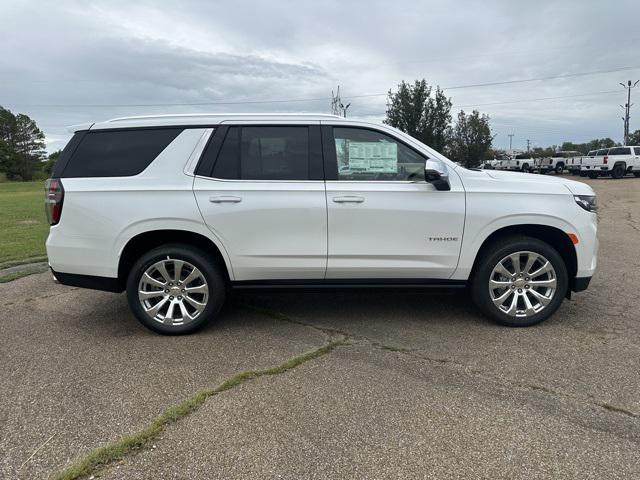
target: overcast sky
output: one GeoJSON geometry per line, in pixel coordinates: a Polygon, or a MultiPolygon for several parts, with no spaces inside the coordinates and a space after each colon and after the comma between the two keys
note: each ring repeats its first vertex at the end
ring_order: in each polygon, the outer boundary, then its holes
{"type": "MultiPolygon", "coordinates": [[[[476,108],[490,115],[495,147],[509,147],[509,134],[513,132],[513,148],[524,148],[528,138],[535,147],[609,136],[620,142],[622,135],[621,107],[627,96],[619,82],[640,79],[640,0],[617,1],[487,1],[459,0],[455,2],[379,1],[280,1],[187,1],[0,1],[0,104],[16,113],[23,112],[34,118],[46,134],[49,152],[62,147],[69,137],[65,126],[129,115],[200,112],[329,112],[331,92],[339,84],[344,100],[352,103],[348,116],[383,120],[386,92],[402,80],[426,79],[429,83],[444,87],[456,110],[476,108]],[[565,78],[465,88],[446,88],[554,76],[565,78]],[[223,102],[267,101],[278,102],[227,104],[223,102]]],[[[634,92],[637,106],[631,120],[631,131],[640,128],[640,83],[634,92]]]]}

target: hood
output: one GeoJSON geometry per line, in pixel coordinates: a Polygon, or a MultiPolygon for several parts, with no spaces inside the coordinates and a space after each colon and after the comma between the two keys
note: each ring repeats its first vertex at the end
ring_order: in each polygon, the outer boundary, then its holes
{"type": "MultiPolygon", "coordinates": [[[[480,174],[485,178],[495,180],[499,182],[501,191],[509,190],[536,193],[560,193],[563,191],[567,191],[575,195],[595,195],[593,189],[588,185],[579,181],[571,180],[558,176],[505,171],[486,170],[473,173],[480,174]]],[[[479,178],[475,174],[474,178],[479,178]]]]}

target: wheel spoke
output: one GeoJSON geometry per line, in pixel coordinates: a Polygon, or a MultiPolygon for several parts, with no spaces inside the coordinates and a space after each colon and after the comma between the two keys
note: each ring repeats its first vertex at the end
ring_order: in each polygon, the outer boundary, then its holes
{"type": "Polygon", "coordinates": [[[176,283],[180,281],[182,270],[184,263],[183,261],[179,260],[175,260],[174,263],[174,280],[176,283]]]}
{"type": "Polygon", "coordinates": [[[207,294],[208,292],[208,286],[205,284],[197,286],[185,288],[186,292],[190,294],[195,293],[207,294]]]}
{"type": "Polygon", "coordinates": [[[527,292],[524,292],[522,295],[526,308],[525,313],[526,316],[530,316],[536,313],[534,308],[528,296],[527,292]]]}
{"type": "Polygon", "coordinates": [[[520,257],[520,253],[515,253],[510,255],[511,262],[515,272],[515,274],[518,274],[522,272],[521,270],[520,257]]]}
{"type": "Polygon", "coordinates": [[[173,313],[177,302],[173,301],[171,301],[166,314],[164,318],[164,323],[167,324],[173,324],[173,313]]]}
{"type": "Polygon", "coordinates": [[[506,268],[501,261],[495,268],[495,272],[509,278],[513,277],[514,273],[513,273],[506,269],[506,268]]]}
{"type": "Polygon", "coordinates": [[[539,257],[535,254],[529,253],[528,255],[526,264],[524,268],[523,267],[523,272],[525,275],[529,275],[531,269],[538,258],[539,257]]]}
{"type": "Polygon", "coordinates": [[[147,314],[153,318],[157,315],[161,308],[165,305],[168,300],[168,297],[165,297],[156,304],[150,308],[145,308],[147,314]]]}
{"type": "Polygon", "coordinates": [[[518,298],[518,294],[514,293],[513,297],[510,304],[509,309],[505,312],[510,315],[515,316],[517,308],[518,298]]]}
{"type": "Polygon", "coordinates": [[[553,268],[549,261],[547,261],[543,264],[544,265],[534,272],[531,273],[530,277],[533,278],[549,272],[553,270],[553,268]]]}
{"type": "Polygon", "coordinates": [[[509,296],[509,295],[515,293],[511,290],[508,290],[499,296],[492,299],[493,302],[496,306],[500,307],[509,296]]]}
{"type": "Polygon", "coordinates": [[[204,303],[199,302],[187,296],[183,297],[183,298],[199,312],[200,312],[205,309],[206,304],[204,303]]]}
{"type": "Polygon", "coordinates": [[[557,280],[554,278],[551,279],[531,281],[529,282],[532,287],[542,287],[555,288],[557,284],[557,280]]]}
{"type": "Polygon", "coordinates": [[[165,295],[164,291],[162,290],[159,290],[155,291],[139,291],[139,298],[142,300],[151,299],[149,298],[154,298],[165,295]]]}
{"type": "Polygon", "coordinates": [[[186,307],[184,304],[184,302],[179,302],[179,304],[178,304],[182,315],[183,321],[184,322],[189,321],[187,320],[192,320],[193,318],[188,312],[186,307]]]}
{"type": "Polygon", "coordinates": [[[202,276],[199,270],[195,267],[194,266],[192,270],[189,274],[184,280],[182,283],[186,286],[197,278],[202,276]]]}
{"type": "Polygon", "coordinates": [[[551,302],[551,297],[547,297],[538,292],[534,290],[529,290],[529,294],[530,293],[539,301],[541,305],[546,306],[551,302]]]}
{"type": "Polygon", "coordinates": [[[165,281],[166,282],[172,282],[172,279],[167,270],[164,262],[159,262],[161,263],[156,264],[156,268],[160,274],[161,274],[165,281]]]}
{"type": "Polygon", "coordinates": [[[159,287],[164,288],[165,284],[165,283],[159,281],[152,277],[146,272],[145,272],[143,276],[143,281],[152,285],[159,287]]]}

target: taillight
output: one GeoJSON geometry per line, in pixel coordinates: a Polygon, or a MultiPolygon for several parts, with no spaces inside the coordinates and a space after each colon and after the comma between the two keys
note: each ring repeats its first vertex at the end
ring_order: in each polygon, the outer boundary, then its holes
{"type": "Polygon", "coordinates": [[[62,183],[59,179],[48,179],[45,183],[45,208],[48,220],[50,225],[56,225],[60,220],[63,205],[64,195],[64,189],[62,183]]]}
{"type": "Polygon", "coordinates": [[[603,163],[606,164],[608,163],[608,156],[604,156],[603,159],[603,163]]]}

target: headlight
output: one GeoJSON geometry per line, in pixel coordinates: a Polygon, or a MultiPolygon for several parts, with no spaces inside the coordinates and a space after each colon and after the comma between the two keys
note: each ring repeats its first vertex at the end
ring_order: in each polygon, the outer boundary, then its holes
{"type": "Polygon", "coordinates": [[[587,211],[592,212],[597,212],[597,198],[595,195],[591,196],[583,195],[574,195],[575,200],[578,205],[587,211]]]}

